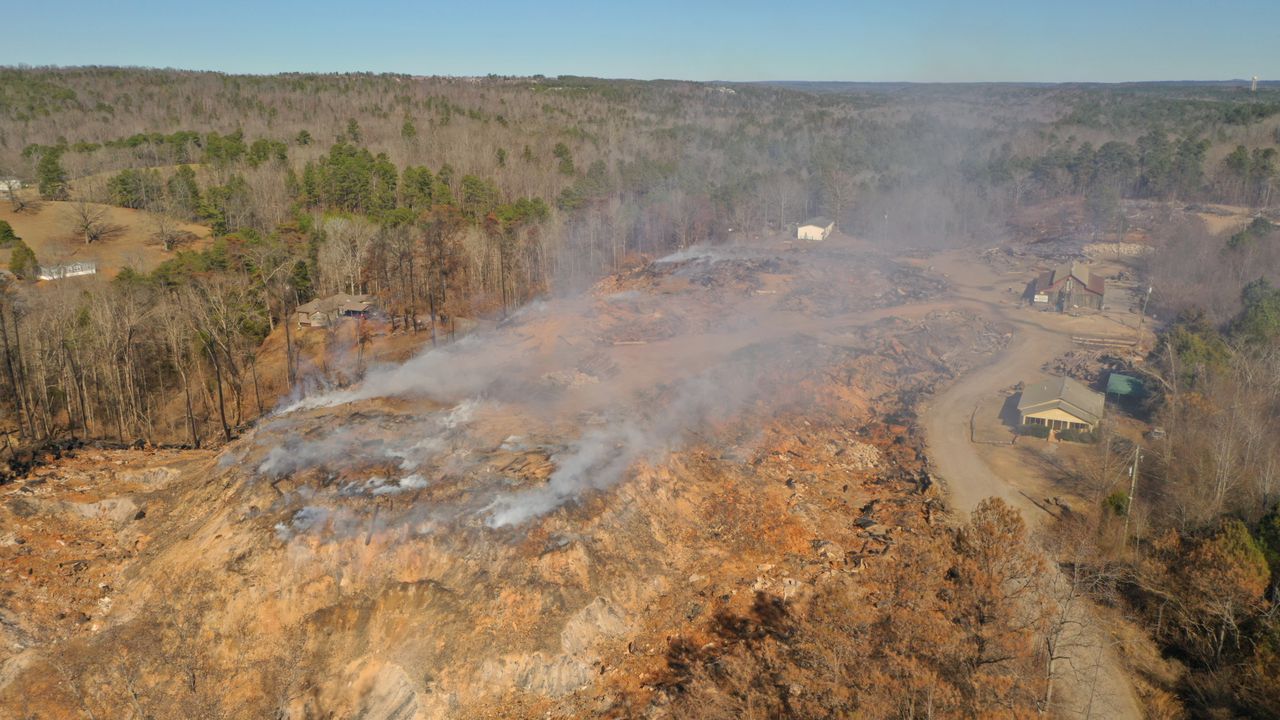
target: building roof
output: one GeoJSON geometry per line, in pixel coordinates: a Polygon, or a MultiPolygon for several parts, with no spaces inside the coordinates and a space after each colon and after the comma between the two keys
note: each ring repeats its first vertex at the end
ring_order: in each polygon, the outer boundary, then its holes
{"type": "Polygon", "coordinates": [[[1087,290],[1098,295],[1103,295],[1105,291],[1105,279],[1092,273],[1088,266],[1080,262],[1072,261],[1040,274],[1036,284],[1036,292],[1042,292],[1057,285],[1069,277],[1073,277],[1087,290]]]}
{"type": "Polygon", "coordinates": [[[296,312],[310,314],[319,312],[324,313],[330,313],[344,311],[364,311],[373,305],[372,297],[368,295],[356,295],[345,293],[339,293],[328,297],[315,299],[297,307],[296,312]]]}
{"type": "Polygon", "coordinates": [[[1056,377],[1041,382],[1025,386],[1018,404],[1018,411],[1022,414],[1032,414],[1053,409],[1059,409],[1093,425],[1103,417],[1105,400],[1104,396],[1089,389],[1082,384],[1068,377],[1056,377]]]}
{"type": "Polygon", "coordinates": [[[373,302],[367,301],[353,301],[341,303],[337,308],[340,313],[365,312],[373,307],[373,302]]]}
{"type": "Polygon", "coordinates": [[[1106,393],[1120,397],[1131,397],[1140,398],[1146,396],[1146,388],[1140,379],[1129,375],[1112,372],[1108,378],[1106,393]]]}
{"type": "Polygon", "coordinates": [[[803,222],[800,226],[816,226],[825,228],[834,224],[834,221],[824,216],[814,216],[803,222]]]}
{"type": "Polygon", "coordinates": [[[51,266],[39,266],[37,273],[38,279],[45,280],[60,279],[92,274],[97,274],[96,261],[90,260],[79,260],[51,266]]]}

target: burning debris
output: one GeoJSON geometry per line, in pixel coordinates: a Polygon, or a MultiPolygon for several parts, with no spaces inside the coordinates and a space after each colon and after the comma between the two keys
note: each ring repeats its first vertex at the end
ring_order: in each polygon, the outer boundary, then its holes
{"type": "MultiPolygon", "coordinates": [[[[990,349],[991,332],[975,318],[907,304],[940,290],[927,273],[910,271],[904,293],[889,287],[896,267],[879,257],[799,252],[738,248],[687,252],[600,283],[589,296],[542,302],[500,326],[395,365],[374,369],[356,386],[295,399],[217,459],[208,458],[181,491],[148,495],[145,526],[172,538],[150,554],[131,555],[127,594],[168,609],[137,613],[135,604],[97,605],[103,595],[87,596],[81,613],[115,630],[109,645],[149,663],[157,615],[216,633],[204,649],[229,686],[268,682],[307,702],[348,715],[407,702],[427,716],[480,715],[516,696],[547,710],[582,701],[584,688],[612,697],[636,690],[625,684],[662,661],[666,638],[752,600],[754,587],[800,599],[821,576],[858,571],[932,513],[911,406],[933,384],[990,349]],[[230,640],[246,630],[272,640],[245,647],[230,640]],[[376,641],[380,664],[366,662],[372,637],[376,641]],[[404,631],[430,627],[426,638],[404,631]]],[[[47,508],[10,503],[15,532],[25,538],[47,508]]],[[[96,644],[76,661],[90,662],[107,647],[96,644]]]]}
{"type": "MultiPolygon", "coordinates": [[[[440,474],[473,479],[462,495],[468,507],[449,507],[448,515],[471,512],[492,527],[520,524],[594,491],[612,487],[636,462],[654,462],[681,445],[688,435],[734,419],[745,406],[795,402],[783,393],[764,393],[775,376],[808,372],[807,359],[793,352],[801,326],[787,304],[753,292],[767,284],[779,284],[785,269],[806,286],[823,286],[823,298],[840,297],[831,325],[857,327],[863,322],[855,313],[883,303],[877,284],[838,282],[829,258],[781,257],[755,248],[690,249],[600,284],[591,297],[546,302],[490,333],[472,336],[452,346],[428,351],[402,365],[373,370],[360,386],[296,400],[256,433],[256,474],[269,479],[320,471],[322,487],[333,484],[341,498],[424,491],[431,496],[440,474]],[[495,472],[492,457],[510,428],[535,437],[561,437],[585,412],[598,420],[558,448],[534,447],[554,467],[537,486],[510,475],[511,461],[495,472]]],[[[306,529],[323,527],[304,516],[306,529]]]]}
{"type": "MultiPolygon", "coordinates": [[[[813,378],[845,367],[843,384],[851,389],[872,363],[920,364],[930,376],[953,359],[938,354],[935,333],[946,333],[954,322],[896,325],[908,331],[886,341],[874,311],[907,298],[926,299],[941,291],[943,284],[915,268],[840,252],[776,254],[758,248],[690,249],[599,284],[591,296],[545,302],[489,333],[474,335],[452,346],[427,351],[403,365],[376,369],[361,385],[294,401],[255,434],[252,465],[284,495],[272,506],[292,515],[278,524],[282,537],[360,524],[369,511],[360,500],[401,494],[412,498],[382,522],[420,529],[456,522],[494,529],[521,525],[617,484],[639,467],[659,465],[669,454],[714,435],[738,434],[792,408],[810,408],[819,400],[813,378]],[[328,515],[287,509],[300,501],[313,509],[322,495],[336,506],[328,515]],[[835,261],[858,267],[859,282],[851,282],[835,261]],[[767,286],[783,291],[778,297],[755,292],[767,286]],[[886,291],[890,277],[900,283],[886,291]]],[[[853,441],[829,459],[832,467],[876,468],[875,448],[853,441]]],[[[959,342],[944,352],[951,354],[965,347],[959,342]]]]}

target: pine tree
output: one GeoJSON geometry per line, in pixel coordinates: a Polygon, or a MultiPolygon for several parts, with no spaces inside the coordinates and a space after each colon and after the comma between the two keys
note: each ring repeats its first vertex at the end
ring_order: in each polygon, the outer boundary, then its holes
{"type": "Polygon", "coordinates": [[[67,174],[60,162],[62,148],[50,148],[42,154],[37,165],[38,187],[41,196],[48,200],[63,200],[68,197],[67,184],[67,174]]]}
{"type": "Polygon", "coordinates": [[[7,248],[11,246],[16,242],[21,242],[21,238],[16,235],[8,221],[0,220],[0,248],[7,248]]]}
{"type": "Polygon", "coordinates": [[[14,246],[11,254],[9,267],[11,272],[20,279],[34,279],[39,271],[39,264],[35,255],[29,246],[19,239],[14,246]]]}

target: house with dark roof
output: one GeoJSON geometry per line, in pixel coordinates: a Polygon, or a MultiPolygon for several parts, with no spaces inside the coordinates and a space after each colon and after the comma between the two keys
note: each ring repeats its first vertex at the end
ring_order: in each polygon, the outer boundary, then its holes
{"type": "Polygon", "coordinates": [[[1031,283],[1028,289],[1028,296],[1034,306],[1055,310],[1062,312],[1083,308],[1101,310],[1105,293],[1105,279],[1093,273],[1087,265],[1077,262],[1071,262],[1044,272],[1031,283]]]}
{"type": "Polygon", "coordinates": [[[800,224],[797,228],[797,239],[803,240],[818,241],[824,240],[833,232],[835,224],[833,220],[822,216],[815,216],[800,224]]]}
{"type": "Polygon", "coordinates": [[[1056,377],[1024,387],[1017,406],[1021,423],[1025,425],[1043,425],[1055,430],[1073,429],[1080,430],[1094,430],[1104,415],[1105,397],[1101,394],[1093,391],[1081,383],[1067,377],[1056,377]]]}
{"type": "Polygon", "coordinates": [[[361,318],[370,316],[376,308],[372,296],[340,293],[329,297],[316,299],[297,307],[294,314],[299,327],[326,327],[345,317],[361,318]]]}

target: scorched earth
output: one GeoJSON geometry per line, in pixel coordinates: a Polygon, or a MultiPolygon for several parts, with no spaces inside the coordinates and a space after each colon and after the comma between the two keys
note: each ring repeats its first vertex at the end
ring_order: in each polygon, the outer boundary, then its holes
{"type": "Polygon", "coordinates": [[[1,622],[0,705],[23,717],[459,717],[664,715],[676,648],[713,645],[726,618],[758,616],[762,602],[802,606],[824,582],[847,581],[909,534],[930,533],[937,501],[923,462],[914,414],[919,396],[975,363],[1004,341],[981,320],[935,302],[946,283],[915,265],[849,243],[813,246],[693,248],[607,279],[582,296],[535,303],[497,326],[397,365],[372,369],[359,384],[294,400],[221,452],[86,452],[10,486],[1,510],[7,540],[0,551],[9,592],[1,622]]]}

